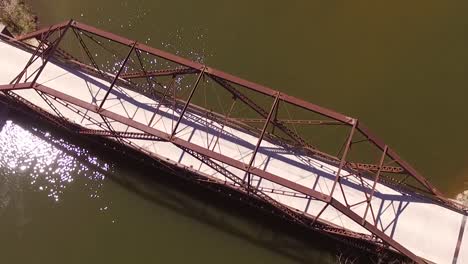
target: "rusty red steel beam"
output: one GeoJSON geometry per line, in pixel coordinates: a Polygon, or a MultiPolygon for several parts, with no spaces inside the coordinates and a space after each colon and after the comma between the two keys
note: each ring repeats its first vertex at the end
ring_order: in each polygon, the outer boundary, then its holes
{"type": "Polygon", "coordinates": [[[53,25],[49,27],[45,27],[36,31],[23,35],[16,37],[15,40],[20,41],[22,41],[33,38],[36,38],[41,35],[50,31],[54,30],[59,29],[59,30],[65,27],[66,27],[69,22],[69,20],[53,25]]]}
{"type": "MultiPolygon", "coordinates": [[[[199,70],[206,68],[205,72],[210,75],[223,79],[230,82],[250,89],[268,96],[273,97],[277,94],[277,91],[265,86],[255,83],[204,65],[155,48],[146,45],[141,43],[137,43],[136,48],[151,54],[193,69],[199,70]]],[[[353,118],[349,117],[337,112],[322,107],[295,97],[284,94],[282,94],[280,98],[281,100],[292,104],[324,115],[347,124],[352,125],[353,118]]],[[[75,28],[92,33],[125,45],[130,46],[134,41],[126,38],[94,27],[77,21],[74,25],[75,28]]]]}
{"type": "MultiPolygon", "coordinates": [[[[299,119],[275,119],[275,121],[278,121],[284,124],[292,124],[311,125],[344,125],[343,123],[335,120],[319,120],[299,119]]],[[[264,123],[266,119],[258,118],[229,118],[228,120],[243,122],[248,123],[264,123]]]]}
{"type": "Polygon", "coordinates": [[[182,67],[181,68],[153,70],[145,72],[144,71],[138,72],[132,72],[121,74],[121,78],[126,79],[144,78],[149,77],[171,76],[177,75],[188,74],[192,74],[197,72],[198,71],[192,68],[182,67]]]}
{"type": "MultiPolygon", "coordinates": [[[[276,108],[273,119],[274,121],[278,122],[278,118],[277,120],[279,109],[279,103],[278,106],[276,108]]],[[[273,126],[271,130],[271,134],[273,135],[275,134],[275,130],[276,126],[273,126]]],[[[280,120],[279,122],[281,123],[280,120]]]]}
{"type": "Polygon", "coordinates": [[[78,131],[79,134],[92,135],[100,136],[113,137],[120,138],[139,139],[156,141],[160,141],[160,139],[159,138],[147,133],[135,132],[111,131],[90,129],[83,129],[78,131]]]}
{"type": "MultiPolygon", "coordinates": [[[[346,144],[345,149],[341,158],[334,182],[332,186],[332,188],[330,192],[330,197],[332,197],[337,183],[340,181],[341,173],[341,172],[345,165],[347,161],[346,160],[348,152],[350,149],[352,142],[353,137],[355,132],[358,121],[357,118],[354,122],[350,132],[348,136],[346,144]]],[[[345,197],[344,193],[343,192],[343,197],[345,197]]]]}
{"type": "Polygon", "coordinates": [[[251,182],[251,174],[248,172],[251,168],[254,162],[259,149],[264,137],[265,133],[267,129],[273,114],[278,105],[280,93],[278,93],[271,107],[271,109],[267,117],[260,135],[258,139],[257,143],[253,152],[247,168],[247,178],[248,186],[250,186],[251,182]]]}
{"type": "Polygon", "coordinates": [[[385,145],[384,149],[382,152],[382,154],[379,163],[379,168],[376,174],[373,184],[371,192],[369,196],[366,200],[367,205],[365,211],[365,212],[362,218],[365,220],[369,209],[372,205],[371,206],[371,201],[375,192],[376,186],[380,176],[384,161],[387,153],[388,147],[389,146],[385,145]]]}
{"type": "Polygon", "coordinates": [[[32,83],[30,82],[26,82],[28,83],[9,84],[5,85],[0,85],[0,91],[10,91],[17,90],[28,89],[32,87],[32,83]]]}
{"type": "Polygon", "coordinates": [[[123,70],[125,68],[126,64],[135,48],[136,42],[131,46],[131,47],[128,53],[114,78],[105,95],[100,105],[99,104],[99,109],[101,109],[110,93],[117,81],[119,77],[119,76],[123,70]]]}
{"type": "Polygon", "coordinates": [[[380,169],[382,172],[391,173],[404,173],[405,171],[405,169],[401,167],[395,166],[383,166],[381,167],[375,164],[358,163],[354,162],[349,162],[349,167],[351,167],[353,169],[357,169],[367,171],[365,170],[372,171],[376,171],[380,169]]]}
{"type": "Polygon", "coordinates": [[[387,244],[417,263],[425,263],[423,260],[397,242],[373,225],[366,221],[362,222],[362,218],[347,207],[334,198],[299,184],[260,169],[253,167],[246,171],[245,163],[210,150],[169,134],[158,130],[117,114],[105,109],[98,110],[97,106],[68,95],[43,85],[38,84],[33,88],[40,91],[87,110],[101,115],[149,134],[180,147],[187,148],[213,159],[233,167],[256,175],[267,180],[303,194],[308,195],[318,200],[328,203],[336,209],[354,221],[362,226],[367,230],[378,237],[387,244]]]}
{"type": "Polygon", "coordinates": [[[171,136],[172,137],[177,133],[177,129],[187,109],[194,94],[205,71],[204,67],[200,72],[195,82],[187,100],[179,117],[172,131],[171,136]]]}

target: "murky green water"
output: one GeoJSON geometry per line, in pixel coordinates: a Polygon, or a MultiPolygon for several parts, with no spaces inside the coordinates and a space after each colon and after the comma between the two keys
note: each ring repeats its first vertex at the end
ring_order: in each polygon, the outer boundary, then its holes
{"type": "MultiPolygon", "coordinates": [[[[201,60],[210,65],[360,119],[449,196],[468,188],[468,15],[468,1],[395,1],[383,3],[372,1],[187,1],[32,0],[32,4],[44,25],[73,18],[187,57],[201,60]]],[[[9,181],[7,192],[2,189],[3,201],[0,222],[0,246],[15,263],[61,263],[65,262],[88,263],[180,263],[184,262],[233,263],[290,263],[298,260],[277,252],[283,238],[273,238],[272,248],[256,241],[266,233],[274,237],[272,230],[262,231],[262,225],[227,216],[227,212],[194,202],[193,208],[204,208],[224,219],[231,219],[255,239],[247,239],[161,205],[116,183],[111,177],[134,176],[131,169],[109,164],[109,178],[92,169],[79,172],[80,162],[60,163],[60,157],[67,161],[67,155],[54,153],[53,145],[35,150],[17,150],[20,140],[3,135],[15,127],[11,123],[2,130],[3,140],[8,145],[16,167],[3,164],[3,177],[9,181]],[[28,157],[40,150],[39,156],[50,160],[26,161],[28,157]],[[71,164],[76,165],[67,173],[61,172],[71,164]],[[35,166],[44,163],[44,171],[35,166]],[[46,168],[53,168],[48,175],[46,168]],[[63,180],[62,175],[71,175],[63,180]]],[[[311,262],[327,261],[328,255],[314,245],[302,244],[308,250],[293,253],[311,262]]],[[[183,205],[193,200],[177,192],[169,196],[156,186],[153,191],[171,202],[173,196],[181,197],[183,205]]]]}

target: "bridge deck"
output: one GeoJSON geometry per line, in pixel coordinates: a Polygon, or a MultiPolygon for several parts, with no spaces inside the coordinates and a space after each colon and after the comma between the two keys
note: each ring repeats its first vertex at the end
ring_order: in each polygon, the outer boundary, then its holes
{"type": "MultiPolygon", "coordinates": [[[[102,117],[106,118],[114,131],[149,133],[170,137],[174,125],[180,117],[181,109],[172,109],[154,100],[124,88],[115,86],[103,106],[106,111],[98,113],[94,110],[98,107],[107,91],[110,83],[82,72],[49,62],[37,81],[39,85],[36,89],[21,89],[13,92],[54,115],[57,115],[40,95],[37,91],[50,95],[49,99],[62,115],[71,121],[87,129],[106,130],[102,117]],[[62,105],[59,101],[73,104],[89,117],[91,121],[62,105]],[[121,120],[133,120],[133,123],[123,124],[121,120]]],[[[378,208],[376,227],[418,256],[435,263],[468,263],[468,235],[460,236],[461,232],[468,233],[468,228],[465,224],[466,216],[423,198],[407,195],[391,187],[378,183],[374,197],[371,202],[374,208],[378,208]]],[[[184,116],[175,135],[178,145],[171,142],[137,139],[124,139],[127,143],[153,154],[190,167],[204,175],[208,175],[228,182],[232,181],[182,150],[180,146],[189,143],[236,161],[229,163],[216,162],[241,178],[245,177],[246,172],[238,168],[236,164],[247,167],[255,147],[259,139],[246,131],[227,126],[188,111],[184,116]]],[[[331,191],[338,168],[337,167],[290,150],[264,139],[254,160],[252,167],[322,194],[329,195],[331,191]]],[[[274,178],[264,179],[253,173],[252,185],[268,194],[272,198],[313,218],[323,209],[326,203],[316,199],[312,199],[297,189],[288,189],[274,178]]],[[[32,54],[0,41],[0,84],[8,84],[26,64],[32,54]]],[[[351,176],[342,179],[343,191],[346,195],[346,203],[341,192],[335,191],[332,196],[341,204],[355,204],[366,199],[364,192],[369,193],[373,184],[371,180],[364,179],[367,189],[363,192],[363,185],[358,178],[351,176]]],[[[333,205],[326,207],[319,219],[362,234],[371,234],[368,230],[341,212],[333,205]]],[[[356,214],[363,217],[367,204],[361,203],[350,208],[356,214]]],[[[42,64],[37,60],[28,70],[32,72],[42,64]]],[[[368,223],[375,224],[371,214],[367,214],[366,219],[368,223]]],[[[347,170],[341,170],[341,176],[348,175],[347,170]]]]}

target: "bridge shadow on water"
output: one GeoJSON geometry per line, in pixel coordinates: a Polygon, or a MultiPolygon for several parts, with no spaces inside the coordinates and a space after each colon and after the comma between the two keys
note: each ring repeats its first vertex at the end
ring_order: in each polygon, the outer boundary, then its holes
{"type": "MultiPolygon", "coordinates": [[[[21,112],[11,110],[9,115],[4,106],[0,108],[0,121],[2,128],[8,118],[13,120],[31,133],[78,160],[79,162],[93,170],[97,171],[126,189],[137,194],[144,199],[172,211],[181,216],[208,225],[229,235],[239,238],[259,247],[283,256],[299,263],[316,263],[333,260],[338,248],[348,252],[350,248],[345,245],[318,233],[291,224],[271,214],[272,208],[266,207],[266,210],[258,210],[240,201],[243,197],[236,192],[232,192],[226,195],[229,190],[218,186],[218,192],[214,191],[206,192],[206,188],[185,180],[181,177],[175,177],[162,170],[156,170],[154,166],[148,165],[148,160],[136,153],[131,153],[137,156],[134,162],[128,162],[128,156],[122,156],[121,152],[110,150],[119,147],[110,140],[106,141],[109,147],[104,147],[102,143],[96,144],[97,137],[84,140],[71,133],[61,130],[42,122],[38,123],[37,119],[26,117],[21,112]],[[52,139],[65,139],[66,143],[84,147],[93,155],[113,165],[113,171],[105,170],[91,162],[86,157],[71,151],[57,140],[52,139]],[[126,171],[132,173],[117,173],[120,171],[126,171]],[[51,133],[46,138],[45,133],[51,133]]],[[[266,155],[272,155],[279,159],[285,158],[277,153],[283,149],[271,149],[263,148],[259,150],[266,155]]],[[[223,133],[223,137],[230,140],[239,140],[239,144],[245,144],[245,140],[237,139],[227,133],[223,133]]],[[[330,178],[335,176],[316,170],[318,177],[325,177],[330,178]]],[[[199,129],[205,130],[207,126],[203,126],[196,120],[186,121],[196,123],[199,129]]],[[[345,180],[344,184],[358,188],[363,187],[345,180]]],[[[407,205],[401,203],[398,207],[400,213],[407,205]]],[[[384,212],[388,207],[384,207],[383,202],[378,212],[384,212]]],[[[298,165],[310,170],[311,166],[299,163],[298,165]]],[[[387,201],[391,198],[396,202],[396,197],[382,197],[387,201]]],[[[393,224],[393,232],[397,222],[397,216],[393,224]]],[[[375,193],[376,197],[381,194],[375,193]]]]}
{"type": "MultiPolygon", "coordinates": [[[[97,147],[95,140],[84,140],[64,131],[60,130],[45,123],[38,123],[37,119],[33,119],[11,110],[9,114],[3,111],[1,121],[3,127],[7,119],[11,120],[34,135],[73,157],[83,165],[104,175],[109,179],[146,200],[157,205],[172,211],[181,217],[185,217],[209,226],[230,236],[236,237],[254,245],[285,257],[299,263],[333,263],[337,248],[347,248],[343,244],[318,233],[312,232],[291,224],[277,217],[272,216],[269,212],[258,210],[238,200],[243,198],[234,192],[229,195],[220,194],[215,191],[206,191],[206,188],[170,174],[138,159],[129,162],[128,156],[122,156],[121,152],[116,152],[106,147],[97,147]],[[82,147],[89,151],[89,154],[113,165],[111,170],[107,171],[93,163],[84,155],[79,155],[65,146],[70,144],[82,147]],[[65,145],[54,139],[64,139],[65,145]]],[[[223,193],[228,190],[219,190],[223,193]]],[[[113,145],[110,140],[108,145],[113,145]]]]}

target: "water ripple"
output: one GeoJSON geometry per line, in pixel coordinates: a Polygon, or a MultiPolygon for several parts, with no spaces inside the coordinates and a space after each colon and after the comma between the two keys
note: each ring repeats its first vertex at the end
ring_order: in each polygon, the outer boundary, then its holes
{"type": "Polygon", "coordinates": [[[0,157],[0,167],[2,182],[0,189],[0,208],[7,206],[12,192],[19,191],[14,188],[24,188],[15,184],[19,177],[29,182],[32,188],[40,192],[44,192],[53,202],[59,202],[67,188],[71,186],[79,178],[88,179],[87,183],[84,184],[91,198],[99,198],[106,172],[110,170],[110,165],[91,155],[88,150],[82,148],[71,144],[63,140],[51,136],[50,134],[34,128],[30,131],[24,129],[20,126],[11,121],[7,121],[0,133],[0,150],[2,154],[0,157]]]}

